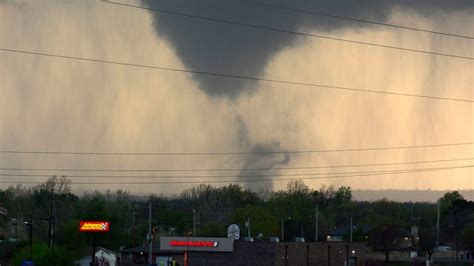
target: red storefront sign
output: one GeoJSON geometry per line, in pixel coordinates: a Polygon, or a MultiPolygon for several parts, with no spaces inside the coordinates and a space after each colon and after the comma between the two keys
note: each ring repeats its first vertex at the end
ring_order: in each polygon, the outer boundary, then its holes
{"type": "Polygon", "coordinates": [[[110,223],[106,221],[80,221],[79,231],[82,232],[109,232],[110,230],[110,223]]]}
{"type": "Polygon", "coordinates": [[[169,242],[169,245],[173,247],[216,247],[218,246],[218,242],[216,241],[185,241],[177,240],[173,240],[169,242]]]}

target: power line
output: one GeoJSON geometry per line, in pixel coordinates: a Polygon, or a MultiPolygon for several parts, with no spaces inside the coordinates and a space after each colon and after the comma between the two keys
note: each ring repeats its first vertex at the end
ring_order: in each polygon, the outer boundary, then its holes
{"type": "MultiPolygon", "coordinates": [[[[176,178],[183,179],[218,178],[248,178],[267,177],[290,176],[294,177],[307,176],[318,176],[321,178],[338,176],[349,175],[347,176],[353,175],[381,173],[388,173],[386,174],[395,173],[415,172],[436,171],[440,171],[453,169],[472,168],[474,165],[464,165],[462,166],[439,167],[429,168],[420,168],[402,169],[380,170],[368,171],[346,172],[322,173],[308,173],[286,174],[271,174],[249,175],[244,175],[240,176],[236,175],[203,175],[159,176],[127,175],[68,175],[67,178],[102,178],[121,179],[125,178],[130,179],[130,178],[139,179],[150,178],[157,179],[159,178],[168,179],[176,178]]],[[[0,173],[0,176],[19,177],[43,177],[46,175],[38,174],[6,174],[0,173]]],[[[271,178],[267,180],[279,180],[271,178]]]]}
{"type": "Polygon", "coordinates": [[[102,0],[103,3],[113,4],[116,5],[146,10],[165,14],[179,16],[196,19],[214,22],[227,24],[251,28],[261,29],[274,32],[278,32],[302,36],[324,39],[357,44],[378,47],[399,50],[412,52],[426,54],[449,57],[461,59],[474,60],[474,57],[463,56],[422,50],[393,46],[353,40],[323,35],[306,33],[270,27],[227,20],[207,17],[187,14],[173,11],[165,10],[121,3],[110,1],[102,0]]]}
{"type": "Polygon", "coordinates": [[[436,160],[416,161],[394,162],[371,164],[357,164],[341,165],[319,166],[310,166],[288,167],[257,168],[214,168],[204,169],[206,168],[198,169],[82,169],[60,168],[0,168],[0,170],[9,171],[43,171],[66,172],[203,172],[207,171],[211,172],[230,171],[259,171],[282,170],[312,169],[339,168],[357,167],[378,166],[413,164],[447,162],[473,160],[474,156],[470,158],[448,159],[436,160]]]}
{"type": "Polygon", "coordinates": [[[368,20],[349,17],[319,12],[315,11],[311,11],[294,8],[275,5],[266,3],[243,0],[244,3],[277,9],[285,10],[302,13],[332,18],[345,20],[365,23],[389,27],[402,29],[407,30],[416,31],[434,34],[467,39],[474,39],[474,37],[470,36],[444,32],[429,30],[418,28],[399,25],[368,20]]]}
{"type": "Polygon", "coordinates": [[[249,80],[283,84],[295,85],[313,87],[332,89],[351,91],[370,93],[411,97],[431,99],[439,100],[443,100],[472,103],[474,100],[433,96],[384,91],[361,89],[347,87],[327,85],[321,84],[300,82],[283,80],[263,78],[248,76],[228,74],[222,73],[193,70],[173,68],[157,66],[138,64],[115,61],[104,60],[62,55],[56,54],[36,52],[23,50],[4,48],[0,48],[0,51],[41,56],[74,60],[117,65],[150,69],[154,69],[166,71],[186,73],[201,75],[249,80]]]}
{"type": "Polygon", "coordinates": [[[181,156],[188,155],[192,156],[201,155],[250,155],[273,154],[291,154],[316,153],[339,152],[371,151],[386,150],[411,149],[420,148],[431,148],[438,147],[457,146],[472,145],[473,143],[452,143],[450,144],[437,144],[425,145],[403,146],[384,147],[364,148],[333,149],[321,150],[303,150],[281,151],[266,151],[244,152],[235,151],[233,152],[78,152],[58,151],[54,151],[12,150],[0,150],[0,153],[13,154],[38,154],[61,155],[132,155],[155,156],[181,156]]]}
{"type": "MultiPolygon", "coordinates": [[[[71,185],[142,185],[165,184],[193,184],[216,183],[237,183],[260,182],[288,181],[295,180],[294,178],[280,178],[278,179],[256,179],[222,180],[200,181],[164,181],[142,182],[71,182],[71,185]]],[[[360,175],[346,175],[336,176],[314,177],[303,177],[297,179],[306,180],[333,178],[361,177],[374,176],[386,175],[395,174],[402,174],[411,173],[409,170],[404,172],[383,173],[379,173],[360,175]]],[[[0,181],[0,183],[5,184],[43,184],[43,182],[25,181],[13,182],[15,181],[0,181]]],[[[464,166],[467,167],[474,167],[474,165],[464,166]]]]}

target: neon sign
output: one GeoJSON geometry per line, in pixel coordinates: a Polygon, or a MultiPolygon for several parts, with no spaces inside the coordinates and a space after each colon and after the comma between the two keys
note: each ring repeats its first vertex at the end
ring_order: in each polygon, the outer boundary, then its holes
{"type": "Polygon", "coordinates": [[[169,245],[173,247],[216,247],[218,246],[218,242],[216,241],[185,241],[173,240],[169,242],[169,245]]]}

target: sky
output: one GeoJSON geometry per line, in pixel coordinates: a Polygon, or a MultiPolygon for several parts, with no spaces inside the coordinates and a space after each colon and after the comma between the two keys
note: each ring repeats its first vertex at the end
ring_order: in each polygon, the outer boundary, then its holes
{"type": "Polygon", "coordinates": [[[333,18],[235,0],[219,1],[121,0],[122,5],[97,1],[42,1],[0,0],[0,64],[0,151],[129,152],[141,153],[240,152],[244,154],[170,155],[79,155],[0,153],[0,168],[105,169],[190,169],[184,172],[88,172],[0,170],[4,182],[39,182],[54,174],[71,176],[74,192],[120,188],[135,193],[173,194],[198,183],[213,180],[235,180],[254,190],[284,188],[288,180],[269,182],[244,182],[259,175],[281,179],[300,178],[313,189],[323,185],[348,186],[360,190],[474,190],[473,165],[474,145],[462,145],[403,149],[296,153],[291,151],[305,151],[412,146],[474,142],[473,102],[414,97],[207,75],[18,53],[10,50],[42,53],[160,67],[338,87],[473,100],[474,74],[474,58],[474,5],[472,1],[377,1],[373,0],[303,1],[261,1],[257,2],[295,9],[360,19],[471,37],[465,38],[333,18]],[[318,175],[329,173],[437,168],[451,169],[421,172],[324,178],[318,175]],[[467,160],[381,166],[302,169],[287,170],[283,168],[467,159],[467,160]],[[320,36],[461,56],[465,58],[436,55],[315,37],[320,36]],[[101,182],[158,182],[177,182],[165,184],[73,184],[101,182]],[[136,175],[169,176],[161,179],[137,178],[136,175]],[[89,175],[123,175],[119,180],[89,175]],[[235,169],[226,172],[198,171],[203,169],[235,169]],[[37,174],[43,176],[33,177],[20,174],[37,174]]]}

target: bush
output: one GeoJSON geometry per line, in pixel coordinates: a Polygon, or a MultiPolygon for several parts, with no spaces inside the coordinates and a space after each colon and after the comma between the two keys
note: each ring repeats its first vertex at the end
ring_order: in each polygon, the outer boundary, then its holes
{"type": "MultiPolygon", "coordinates": [[[[74,262],[78,258],[72,252],[68,251],[63,248],[59,246],[54,246],[54,253],[51,258],[51,251],[48,247],[46,243],[42,242],[34,242],[33,247],[33,260],[36,266],[51,266],[49,265],[60,266],[75,265],[74,262]]],[[[30,249],[28,245],[26,245],[15,255],[12,261],[12,266],[21,266],[22,261],[30,258],[30,249]]]]}

